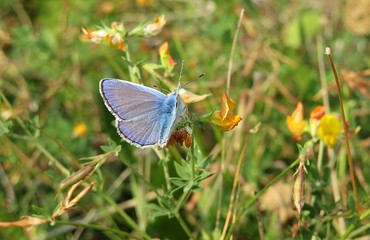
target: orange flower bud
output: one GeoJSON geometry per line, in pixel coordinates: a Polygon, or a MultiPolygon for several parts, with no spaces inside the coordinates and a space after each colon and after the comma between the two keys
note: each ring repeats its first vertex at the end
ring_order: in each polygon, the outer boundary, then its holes
{"type": "Polygon", "coordinates": [[[297,141],[301,140],[303,137],[303,133],[305,132],[307,125],[306,121],[303,120],[303,115],[304,111],[303,104],[300,102],[299,101],[295,109],[292,114],[293,115],[287,116],[286,123],[291,133],[293,138],[297,141]]]}

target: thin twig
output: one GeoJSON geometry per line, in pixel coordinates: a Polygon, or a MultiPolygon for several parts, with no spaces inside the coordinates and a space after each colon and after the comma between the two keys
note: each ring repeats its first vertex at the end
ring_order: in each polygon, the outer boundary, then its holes
{"type": "Polygon", "coordinates": [[[225,239],[225,235],[226,235],[229,224],[231,219],[234,206],[235,199],[235,195],[237,184],[238,186],[240,172],[243,161],[245,154],[249,141],[251,135],[248,131],[245,141],[243,145],[241,154],[239,156],[238,162],[236,170],[234,177],[232,191],[230,196],[230,200],[229,207],[225,223],[223,229],[221,237],[221,239],[225,239]]]}
{"type": "Polygon", "coordinates": [[[229,239],[235,226],[235,225],[240,219],[258,199],[259,198],[261,197],[264,192],[274,184],[277,182],[290,172],[300,161],[299,157],[285,169],[277,176],[259,191],[249,200],[246,203],[243,208],[240,209],[237,216],[234,224],[230,225],[225,239],[229,239]]]}
{"type": "Polygon", "coordinates": [[[265,239],[264,228],[263,228],[261,212],[260,203],[257,199],[256,201],[256,214],[258,225],[259,238],[260,240],[264,240],[265,239]]]}
{"type": "Polygon", "coordinates": [[[226,91],[229,95],[229,93],[231,78],[232,69],[234,52],[235,50],[236,42],[238,38],[238,35],[241,25],[244,14],[244,9],[242,9],[240,13],[240,15],[238,23],[237,28],[234,34],[234,40],[233,38],[232,48],[230,54],[229,62],[228,67],[227,80],[226,91]]]}
{"type": "Polygon", "coordinates": [[[349,132],[347,122],[345,116],[343,104],[342,93],[341,87],[340,85],[338,76],[331,55],[330,50],[331,49],[327,47],[325,50],[325,54],[328,56],[331,67],[333,72],[337,87],[339,102],[340,103],[341,115],[343,123],[344,129],[344,133],[346,149],[349,168],[354,196],[356,210],[358,217],[360,214],[360,209],[359,202],[355,180],[355,175],[353,167],[353,161],[351,156],[351,152],[349,144],[349,140],[348,138],[349,132]]]}
{"type": "Polygon", "coordinates": [[[326,113],[330,112],[330,107],[329,96],[328,92],[327,81],[325,73],[324,61],[322,53],[323,49],[322,44],[322,39],[320,35],[317,39],[318,64],[320,80],[321,84],[321,90],[323,98],[323,103],[325,107],[325,111],[326,113]]]}
{"type": "Polygon", "coordinates": [[[4,205],[6,208],[12,205],[16,200],[16,196],[12,185],[8,177],[1,164],[0,165],[0,183],[4,188],[4,190],[6,197],[4,205]]]}
{"type": "MultiPolygon", "coordinates": [[[[325,73],[324,56],[322,55],[323,49],[321,36],[317,38],[318,64],[320,77],[322,97],[323,99],[323,103],[325,107],[325,112],[328,113],[330,112],[330,105],[328,89],[327,83],[327,79],[325,73]]],[[[340,186],[338,178],[338,174],[335,168],[336,158],[333,149],[327,147],[327,153],[329,160],[329,165],[331,180],[331,185],[334,199],[335,203],[341,201],[340,190],[340,186]]],[[[320,147],[317,164],[317,168],[320,174],[322,174],[322,165],[324,149],[324,142],[320,140],[320,147]]],[[[337,222],[338,231],[341,235],[344,231],[345,233],[346,225],[345,221],[343,217],[338,217],[340,218],[333,220],[337,222]]]]}
{"type": "MultiPolygon", "coordinates": [[[[216,217],[216,229],[218,230],[221,213],[221,209],[223,192],[223,180],[225,165],[225,160],[226,156],[225,147],[226,142],[225,137],[224,137],[221,144],[222,146],[220,170],[220,186],[218,204],[217,212],[216,217]]],[[[226,86],[226,93],[229,94],[230,85],[233,62],[233,58],[235,50],[236,42],[238,38],[238,34],[241,27],[242,20],[244,15],[244,9],[242,9],[240,13],[240,15],[237,27],[234,34],[234,37],[229,59],[226,86]]]]}

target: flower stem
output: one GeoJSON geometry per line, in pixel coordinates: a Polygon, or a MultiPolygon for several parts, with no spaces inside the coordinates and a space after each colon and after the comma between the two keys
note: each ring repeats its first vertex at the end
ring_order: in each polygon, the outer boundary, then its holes
{"type": "Polygon", "coordinates": [[[355,175],[353,167],[353,161],[351,156],[351,152],[349,144],[349,140],[348,138],[349,132],[347,122],[345,116],[343,104],[342,94],[342,90],[340,85],[338,76],[331,56],[330,49],[331,48],[326,48],[325,54],[328,56],[329,60],[334,76],[336,83],[341,112],[341,115],[343,123],[344,129],[344,133],[346,149],[349,168],[352,186],[354,195],[356,210],[358,217],[360,214],[360,209],[359,202],[355,180],[355,175]]]}
{"type": "Polygon", "coordinates": [[[259,197],[269,188],[290,172],[300,161],[299,157],[292,163],[282,172],[265,186],[265,187],[258,192],[248,201],[246,203],[243,208],[241,208],[238,215],[236,216],[235,221],[233,224],[231,224],[229,228],[225,239],[230,239],[230,235],[231,235],[236,223],[238,223],[241,217],[249,210],[250,206],[256,202],[259,197]]]}
{"type": "Polygon", "coordinates": [[[196,239],[193,237],[191,232],[187,225],[178,212],[177,213],[176,211],[175,216],[182,228],[191,240],[192,240],[196,239]]]}
{"type": "MultiPolygon", "coordinates": [[[[346,233],[345,234],[341,236],[340,240],[344,240],[349,238],[351,233],[355,230],[356,224],[357,223],[352,223],[347,229],[346,233]]],[[[362,214],[359,218],[359,222],[361,222],[366,219],[370,216],[370,209],[367,210],[367,211],[362,214]]],[[[353,237],[355,236],[351,236],[351,238],[353,237]]]]}
{"type": "MultiPolygon", "coordinates": [[[[222,232],[221,239],[225,239],[225,236],[226,235],[229,224],[232,219],[232,214],[234,206],[235,200],[235,195],[236,191],[239,181],[239,177],[243,161],[245,154],[249,141],[251,135],[252,134],[248,133],[242,148],[242,151],[239,157],[233,183],[232,191],[230,196],[230,200],[228,212],[222,232]]],[[[228,238],[226,238],[226,239],[230,239],[228,238]]]]}

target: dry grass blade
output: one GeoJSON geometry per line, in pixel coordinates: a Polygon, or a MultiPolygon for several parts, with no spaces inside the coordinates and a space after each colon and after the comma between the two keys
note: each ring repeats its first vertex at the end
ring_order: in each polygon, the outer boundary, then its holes
{"type": "Polygon", "coordinates": [[[354,170],[352,157],[351,153],[351,149],[349,145],[349,132],[345,114],[344,111],[341,86],[340,85],[339,80],[335,67],[334,63],[331,56],[331,52],[330,48],[326,48],[325,53],[328,56],[329,60],[334,76],[336,82],[339,101],[340,105],[342,121],[343,121],[344,131],[345,143],[350,174],[354,197],[356,210],[358,217],[360,214],[360,206],[359,201],[356,184],[355,178],[355,174],[354,170]]]}
{"type": "Polygon", "coordinates": [[[22,219],[18,221],[8,222],[0,222],[0,227],[27,227],[36,226],[48,222],[48,220],[38,218],[34,217],[26,216],[24,217],[22,217],[22,219]]]}

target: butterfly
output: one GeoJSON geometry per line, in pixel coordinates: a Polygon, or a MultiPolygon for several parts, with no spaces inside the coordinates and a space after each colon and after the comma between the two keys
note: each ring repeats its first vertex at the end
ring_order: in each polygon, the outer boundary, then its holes
{"type": "Polygon", "coordinates": [[[176,91],[166,95],[152,88],[142,85],[123,80],[107,78],[100,80],[99,88],[100,93],[108,110],[116,117],[116,125],[118,134],[126,141],[135,146],[140,148],[157,147],[161,148],[165,147],[172,133],[176,128],[179,121],[187,112],[187,108],[179,94],[179,86],[176,91]]]}

